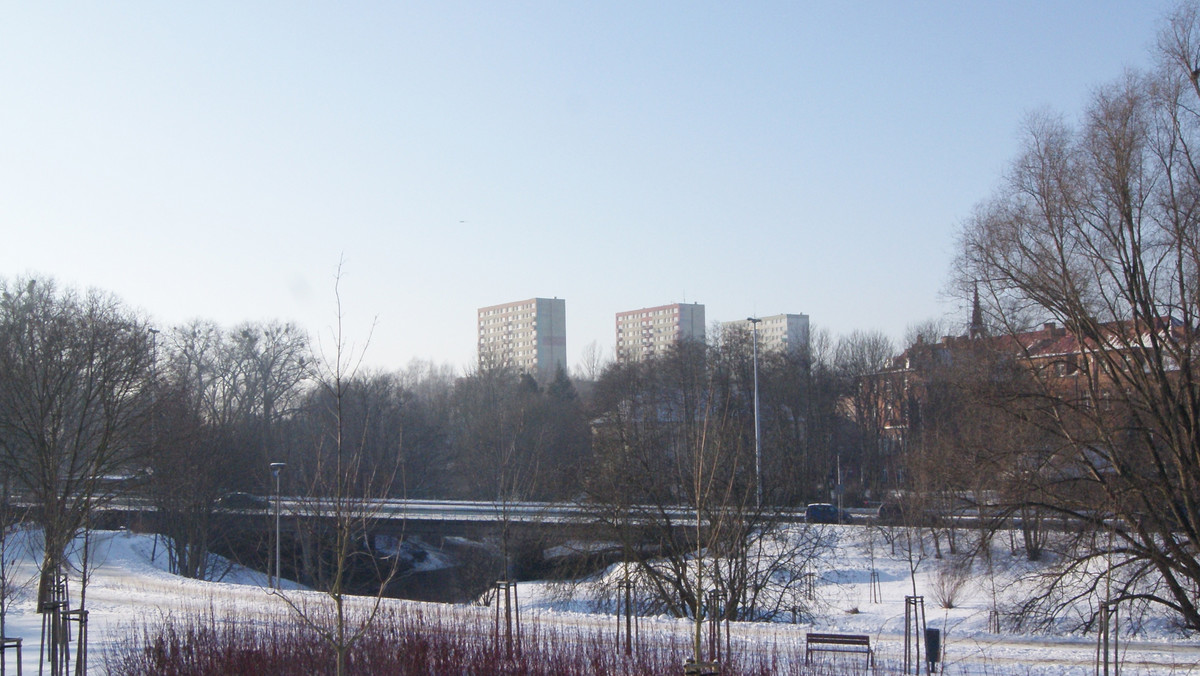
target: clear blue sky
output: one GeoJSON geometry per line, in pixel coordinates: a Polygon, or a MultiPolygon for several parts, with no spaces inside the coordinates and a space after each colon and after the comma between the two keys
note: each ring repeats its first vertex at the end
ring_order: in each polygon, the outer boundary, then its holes
{"type": "Polygon", "coordinates": [[[342,257],[346,329],[359,346],[377,317],[366,363],[390,370],[418,357],[463,367],[474,359],[476,307],[538,296],[566,298],[570,362],[592,341],[611,353],[617,311],[682,301],[704,303],[709,321],[800,311],[836,334],[879,329],[898,339],[910,323],[964,311],[941,298],[960,222],[991,192],[1015,152],[1021,120],[1028,111],[1047,107],[1075,116],[1096,86],[1118,77],[1127,66],[1144,68],[1168,2],[492,2],[120,2],[0,2],[0,275],[40,274],[113,292],[164,326],[202,317],[227,325],[254,319],[284,319],[325,334],[334,321],[333,279],[342,257]]]}

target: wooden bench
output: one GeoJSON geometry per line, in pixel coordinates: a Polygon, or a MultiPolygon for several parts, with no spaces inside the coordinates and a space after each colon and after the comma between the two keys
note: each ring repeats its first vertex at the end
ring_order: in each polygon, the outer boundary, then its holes
{"type": "Polygon", "coordinates": [[[869,635],[834,634],[822,633],[807,633],[806,638],[806,650],[805,663],[809,664],[813,652],[827,652],[860,653],[866,655],[870,667],[874,667],[873,652],[870,646],[869,635]]]}
{"type": "Polygon", "coordinates": [[[684,666],[684,672],[685,676],[720,676],[720,664],[715,662],[695,662],[690,659],[688,659],[684,666]]]}

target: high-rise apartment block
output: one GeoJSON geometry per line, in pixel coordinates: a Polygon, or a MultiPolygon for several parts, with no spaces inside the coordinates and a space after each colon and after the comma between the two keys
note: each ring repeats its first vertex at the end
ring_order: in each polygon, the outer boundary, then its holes
{"type": "MultiPolygon", "coordinates": [[[[772,350],[800,352],[807,348],[809,337],[809,317],[804,314],[781,314],[758,318],[758,345],[761,350],[768,351],[772,350]]],[[[751,321],[747,319],[721,323],[722,330],[733,329],[743,329],[748,332],[753,330],[751,321]]]]}
{"type": "Polygon", "coordinates": [[[550,382],[558,368],[566,369],[565,299],[532,298],[478,309],[478,355],[481,366],[507,366],[529,374],[541,383],[550,382]]]}
{"type": "Polygon", "coordinates": [[[623,312],[616,314],[616,356],[618,361],[637,361],[664,353],[673,344],[682,340],[705,341],[705,312],[703,304],[674,304],[623,312]]]}

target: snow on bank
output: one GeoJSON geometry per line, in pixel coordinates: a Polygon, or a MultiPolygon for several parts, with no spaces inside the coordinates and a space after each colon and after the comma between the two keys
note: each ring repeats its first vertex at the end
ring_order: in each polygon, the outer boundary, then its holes
{"type": "MultiPolygon", "coordinates": [[[[89,673],[103,674],[103,652],[146,624],[171,616],[212,613],[250,621],[287,617],[289,610],[268,588],[266,575],[230,564],[221,582],[192,581],[169,573],[163,544],[152,536],[118,532],[93,532],[92,575],[86,589],[90,640],[89,673]]],[[[899,665],[903,655],[905,596],[914,593],[908,558],[893,554],[886,544],[865,541],[866,528],[833,528],[838,548],[823,562],[814,586],[814,613],[809,623],[740,623],[733,626],[734,635],[755,645],[801,645],[807,630],[870,634],[882,665],[899,665]],[[872,594],[872,569],[878,573],[878,585],[872,594]]],[[[1035,674],[1094,675],[1095,636],[992,633],[988,626],[994,595],[1013,593],[1012,580],[1032,564],[1005,551],[997,553],[994,577],[975,571],[960,590],[955,609],[938,608],[932,591],[937,581],[938,562],[931,557],[921,561],[916,574],[917,593],[924,595],[928,626],[944,630],[946,646],[945,673],[996,676],[1035,674]]],[[[1200,637],[1182,635],[1166,620],[1146,623],[1137,637],[1121,636],[1124,675],[1200,674],[1200,637]]],[[[36,613],[34,597],[41,541],[36,531],[19,531],[9,542],[9,556],[15,556],[15,581],[25,584],[11,604],[4,634],[25,639],[24,673],[36,673],[42,616],[36,613]]],[[[542,622],[574,626],[612,628],[615,618],[588,612],[594,608],[583,592],[569,598],[553,583],[532,582],[519,585],[522,608],[542,622]]],[[[670,617],[641,618],[641,635],[689,632],[688,623],[670,617]]],[[[72,607],[78,606],[79,580],[71,578],[72,607]]],[[[312,593],[288,584],[289,596],[300,599],[312,593]]],[[[491,611],[462,608],[467,613],[491,611]]],[[[410,602],[391,601],[402,608],[410,602]]]]}
{"type": "MultiPolygon", "coordinates": [[[[220,566],[226,572],[220,582],[208,582],[191,580],[168,572],[168,559],[162,540],[149,535],[137,535],[122,531],[95,531],[90,534],[88,567],[91,571],[86,588],[82,588],[78,574],[72,574],[67,582],[71,608],[78,608],[81,590],[85,595],[88,613],[89,673],[103,674],[102,651],[117,644],[141,626],[171,615],[210,613],[233,614],[250,618],[261,618],[286,612],[276,599],[271,599],[265,575],[234,564],[220,566]]],[[[13,565],[11,579],[17,588],[9,604],[4,631],[6,636],[23,638],[23,673],[37,673],[43,621],[36,608],[37,566],[43,556],[40,530],[19,530],[6,542],[7,556],[13,565]]],[[[83,542],[80,538],[70,560],[77,566],[83,542]]],[[[296,585],[285,582],[287,589],[301,589],[296,585]]],[[[10,651],[6,658],[11,660],[16,656],[10,651]]],[[[70,653],[75,655],[75,646],[72,642],[70,653]]]]}
{"type": "MultiPolygon", "coordinates": [[[[978,561],[962,577],[951,608],[940,607],[938,589],[953,585],[955,575],[948,559],[937,560],[931,547],[908,558],[901,537],[890,543],[883,528],[831,526],[820,536],[833,538],[833,549],[814,565],[809,617],[791,618],[788,614],[772,623],[735,623],[734,634],[776,643],[803,644],[806,631],[868,634],[882,661],[903,664],[907,596],[922,595],[926,626],[941,630],[945,646],[945,673],[990,674],[1094,674],[1097,650],[1096,635],[1081,636],[1068,630],[1069,618],[1044,634],[995,631],[996,609],[1009,606],[1025,592],[1019,578],[1038,569],[1019,551],[1011,552],[1004,533],[994,540],[991,570],[978,561]]],[[[1118,640],[1123,674],[1200,674],[1200,636],[1185,634],[1166,614],[1151,614],[1140,622],[1135,635],[1121,624],[1118,640]]],[[[523,605],[548,612],[586,614],[606,605],[597,601],[599,587],[616,588],[615,581],[623,574],[619,563],[582,584],[530,583],[521,586],[523,605]]],[[[661,618],[643,621],[650,629],[680,622],[661,618]]]]}

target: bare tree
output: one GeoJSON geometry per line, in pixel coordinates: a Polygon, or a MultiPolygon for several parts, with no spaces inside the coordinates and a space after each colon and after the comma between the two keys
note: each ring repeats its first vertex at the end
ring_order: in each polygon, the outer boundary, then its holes
{"type": "MultiPolygon", "coordinates": [[[[195,321],[173,328],[160,338],[155,350],[162,355],[156,370],[156,405],[143,437],[150,474],[145,486],[149,497],[158,508],[171,569],[183,576],[205,578],[210,575],[210,547],[220,543],[221,532],[213,521],[220,497],[236,490],[259,491],[264,489],[262,453],[268,444],[263,431],[269,427],[275,430],[266,437],[277,437],[278,425],[264,425],[264,410],[272,408],[263,401],[291,401],[297,385],[291,376],[282,380],[256,365],[263,361],[261,344],[276,345],[283,342],[278,336],[293,332],[279,324],[246,324],[231,333],[208,321],[195,321]]],[[[291,365],[274,371],[292,372],[306,359],[299,350],[282,361],[291,365]]],[[[265,350],[271,354],[289,351],[276,347],[265,350]]],[[[293,335],[293,342],[304,342],[293,335]]]]}
{"type": "MultiPolygon", "coordinates": [[[[991,529],[1012,524],[1006,519],[1018,510],[1019,501],[1009,501],[1010,510],[996,506],[999,492],[1013,489],[1018,476],[1011,471],[1027,451],[1040,443],[1036,430],[1021,419],[1031,392],[1031,378],[1027,367],[1017,362],[994,341],[963,336],[930,343],[920,338],[903,354],[906,397],[911,401],[895,403],[910,407],[904,463],[903,499],[897,503],[909,525],[929,529],[936,557],[943,558],[942,543],[948,544],[951,555],[957,553],[958,521],[971,510],[991,529]]],[[[1039,555],[1036,547],[1026,548],[1031,559],[1039,555]]],[[[1022,526],[1033,527],[1033,519],[1020,519],[1022,526]]]]}
{"type": "Polygon", "coordinates": [[[403,434],[401,480],[405,494],[411,497],[446,496],[450,482],[447,459],[451,456],[451,416],[453,401],[454,384],[457,377],[454,368],[445,365],[437,366],[429,362],[413,361],[398,376],[403,400],[400,411],[403,434]]]}
{"type": "Polygon", "coordinates": [[[585,381],[594,382],[599,379],[608,362],[595,340],[585,345],[581,353],[580,360],[575,370],[577,377],[585,381]]]}
{"type": "Polygon", "coordinates": [[[540,395],[536,382],[509,367],[480,367],[459,381],[455,387],[453,416],[455,431],[453,444],[454,456],[463,484],[459,489],[465,498],[503,502],[531,500],[542,496],[540,489],[541,468],[549,464],[549,449],[542,431],[535,423],[533,413],[540,395]]]}
{"type": "Polygon", "coordinates": [[[345,675],[350,651],[371,627],[378,615],[384,593],[397,571],[397,556],[381,566],[376,565],[379,559],[368,545],[373,524],[380,514],[379,498],[388,495],[393,488],[400,459],[399,441],[389,457],[368,457],[363,440],[370,436],[372,420],[367,410],[355,420],[351,413],[352,388],[361,365],[362,351],[352,351],[343,332],[343,310],[340,292],[341,270],[340,264],[335,283],[336,323],[333,329],[331,353],[316,362],[315,380],[322,395],[318,400],[325,405],[317,414],[312,462],[307,472],[308,494],[303,508],[313,520],[330,524],[316,535],[327,548],[320,558],[327,563],[316,581],[332,606],[313,609],[285,592],[276,592],[302,621],[318,633],[334,652],[336,676],[345,675]],[[364,615],[357,617],[347,605],[354,591],[350,580],[357,566],[364,563],[374,569],[375,591],[364,615]]]}
{"type": "MultiPolygon", "coordinates": [[[[792,378],[787,373],[794,365],[779,373],[771,367],[769,358],[762,378],[768,389],[764,391],[764,398],[771,395],[772,382],[781,377],[785,386],[794,387],[802,382],[803,392],[801,406],[804,412],[804,425],[799,457],[786,459],[781,467],[773,467],[767,474],[777,471],[784,482],[783,490],[790,488],[793,492],[786,503],[801,505],[807,502],[822,501],[827,498],[830,478],[836,471],[838,453],[849,437],[845,402],[858,383],[846,378],[837,362],[837,342],[826,329],[816,328],[811,333],[806,358],[798,365],[804,368],[799,378],[792,378]]],[[[871,477],[876,470],[864,466],[863,476],[871,477]]],[[[768,439],[772,429],[768,425],[767,433],[768,439]]]]}
{"type": "Polygon", "coordinates": [[[6,497],[0,503],[0,637],[6,636],[5,626],[10,605],[23,586],[17,575],[17,558],[19,550],[13,542],[13,535],[23,524],[25,516],[24,509],[13,504],[11,484],[6,475],[0,487],[6,497]]]}
{"type": "Polygon", "coordinates": [[[214,323],[198,320],[171,329],[163,342],[163,366],[159,375],[189,396],[199,416],[205,421],[218,426],[229,427],[250,416],[253,404],[243,371],[238,365],[227,333],[214,323]]]}
{"type": "Polygon", "coordinates": [[[904,345],[925,344],[936,344],[944,337],[954,335],[955,331],[951,330],[949,322],[941,319],[930,319],[912,324],[906,327],[904,339],[904,345]]]}
{"type": "Polygon", "coordinates": [[[223,343],[229,353],[225,358],[235,366],[245,413],[257,428],[261,452],[255,475],[263,478],[262,485],[266,483],[266,470],[270,462],[281,460],[285,449],[279,447],[278,430],[279,422],[291,413],[302,390],[302,386],[310,374],[310,355],[307,335],[296,325],[291,323],[268,322],[264,323],[247,323],[234,328],[223,343]]]}
{"type": "Polygon", "coordinates": [[[208,579],[210,570],[210,540],[213,530],[212,519],[216,503],[222,494],[226,478],[230,473],[226,441],[215,427],[205,423],[192,406],[191,398],[180,390],[159,383],[156,405],[144,437],[149,475],[146,491],[157,510],[159,521],[157,533],[165,535],[169,569],[176,574],[195,579],[208,579]]]}
{"type": "Polygon", "coordinates": [[[764,619],[797,610],[795,601],[778,584],[798,578],[816,551],[815,540],[783,532],[777,525],[786,503],[778,502],[786,476],[764,475],[764,506],[756,505],[751,386],[732,342],[727,353],[698,343],[683,343],[664,356],[642,362],[611,365],[598,384],[595,399],[593,463],[588,474],[587,505],[606,537],[621,543],[624,560],[634,567],[645,610],[695,619],[715,615],[725,619],[764,619]],[[708,605],[710,591],[721,599],[715,608],[708,605]]]}
{"type": "Polygon", "coordinates": [[[844,485],[851,483],[868,486],[881,484],[880,470],[883,466],[881,455],[882,424],[884,416],[880,410],[883,394],[880,388],[883,382],[874,376],[886,368],[895,351],[891,339],[879,332],[855,331],[837,340],[833,357],[834,368],[850,394],[847,398],[849,418],[853,423],[853,438],[837,446],[838,457],[834,471],[841,476],[830,477],[828,483],[844,485]]]}
{"type": "Polygon", "coordinates": [[[494,548],[497,565],[479,569],[492,572],[468,581],[473,586],[511,580],[524,569],[541,564],[543,538],[526,529],[515,529],[512,514],[515,503],[569,499],[578,493],[580,468],[588,449],[589,435],[581,402],[565,372],[561,368],[543,390],[530,376],[505,366],[481,366],[457,381],[452,394],[450,446],[457,482],[452,495],[492,503],[499,528],[497,540],[487,543],[494,548]]]}
{"type": "Polygon", "coordinates": [[[131,467],[138,445],[133,442],[149,409],[148,389],[152,359],[151,336],[145,321],[112,297],[93,291],[82,295],[70,290],[61,290],[49,279],[29,278],[0,283],[0,466],[13,482],[13,488],[33,504],[33,519],[42,527],[45,543],[39,599],[43,599],[65,571],[65,555],[70,542],[87,523],[90,512],[108,496],[111,484],[103,479],[131,467]]]}
{"type": "Polygon", "coordinates": [[[1143,601],[1168,607],[1191,629],[1200,629],[1196,594],[1200,582],[1200,398],[1197,370],[1200,359],[1200,160],[1195,153],[1200,144],[1200,16],[1194,3],[1185,3],[1171,15],[1160,39],[1161,64],[1153,74],[1129,73],[1097,91],[1078,127],[1048,113],[1030,117],[1022,152],[1003,185],[964,226],[958,267],[963,288],[979,279],[981,299],[992,320],[1010,336],[1018,336],[1032,317],[1052,320],[1066,328],[1078,357],[1069,371],[1043,367],[1028,345],[1017,345],[1037,379],[1037,407],[1021,414],[1047,434],[1047,442],[1025,453],[1019,470],[1026,484],[1025,506],[1087,523],[1112,537],[1081,536],[1059,544],[1066,563],[1024,610],[1050,618],[1072,600],[1106,593],[1106,601],[1143,601]]]}

